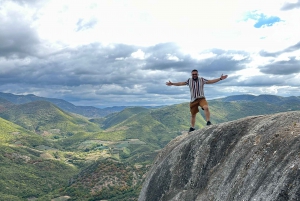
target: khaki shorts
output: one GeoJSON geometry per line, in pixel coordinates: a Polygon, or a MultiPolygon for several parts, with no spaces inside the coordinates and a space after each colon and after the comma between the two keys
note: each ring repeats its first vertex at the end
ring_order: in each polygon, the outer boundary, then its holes
{"type": "Polygon", "coordinates": [[[203,110],[203,106],[208,105],[208,104],[205,98],[199,98],[197,99],[193,102],[190,103],[190,111],[192,115],[194,115],[198,113],[199,111],[198,107],[200,106],[203,110]]]}

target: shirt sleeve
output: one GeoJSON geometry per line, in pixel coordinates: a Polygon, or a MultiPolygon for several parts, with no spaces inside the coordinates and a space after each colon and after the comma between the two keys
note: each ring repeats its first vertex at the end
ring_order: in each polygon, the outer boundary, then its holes
{"type": "Polygon", "coordinates": [[[189,85],[190,79],[190,78],[184,83],[187,85],[189,85]]]}
{"type": "Polygon", "coordinates": [[[201,78],[204,84],[205,84],[209,81],[208,80],[202,77],[201,78]]]}

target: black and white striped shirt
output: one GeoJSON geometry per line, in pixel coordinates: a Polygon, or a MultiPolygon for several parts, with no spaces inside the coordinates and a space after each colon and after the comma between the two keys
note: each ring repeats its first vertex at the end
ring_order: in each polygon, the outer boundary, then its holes
{"type": "Polygon", "coordinates": [[[197,77],[199,78],[195,81],[194,79],[190,78],[186,81],[186,85],[188,85],[190,89],[191,97],[191,102],[195,101],[198,98],[205,98],[204,93],[204,84],[206,84],[208,80],[202,77],[197,77]]]}

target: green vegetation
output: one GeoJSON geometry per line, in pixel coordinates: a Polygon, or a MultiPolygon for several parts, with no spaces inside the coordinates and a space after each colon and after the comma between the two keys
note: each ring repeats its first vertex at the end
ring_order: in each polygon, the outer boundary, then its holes
{"type": "Polygon", "coordinates": [[[78,200],[79,197],[83,200],[100,200],[104,199],[115,200],[119,200],[122,198],[127,200],[131,199],[136,200],[139,194],[140,187],[143,181],[143,177],[148,168],[144,166],[138,168],[133,166],[129,164],[116,162],[112,160],[102,160],[96,162],[92,165],[82,171],[71,185],[64,190],[64,193],[69,195],[74,198],[69,200],[78,200]]]}
{"type": "Polygon", "coordinates": [[[41,134],[49,135],[54,134],[66,135],[71,132],[85,131],[90,132],[94,132],[102,130],[99,127],[99,126],[89,121],[85,118],[70,114],[63,111],[54,105],[48,102],[42,101],[37,101],[15,106],[8,109],[0,113],[0,117],[19,125],[28,130],[41,134]]]}
{"type": "Polygon", "coordinates": [[[2,194],[1,199],[4,197],[11,198],[11,199],[18,200],[26,199],[32,197],[38,197],[41,195],[49,193],[53,190],[58,188],[64,184],[66,185],[69,178],[78,173],[77,168],[66,164],[56,160],[46,160],[40,157],[41,152],[37,150],[31,149],[24,147],[12,146],[4,145],[0,145],[0,153],[1,157],[0,164],[0,194],[2,194]]]}
{"type": "Polygon", "coordinates": [[[211,100],[213,101],[209,101],[210,107],[211,105],[210,110],[212,114],[211,117],[213,122],[218,123],[235,120],[241,118],[248,116],[260,115],[277,113],[280,112],[284,112],[294,110],[299,110],[300,108],[299,102],[298,104],[296,104],[284,103],[279,105],[266,102],[252,102],[244,101],[238,102],[234,101],[230,102],[224,102],[220,100],[211,100]]]}
{"type": "MultiPolygon", "coordinates": [[[[43,101],[31,102],[19,105],[14,105],[0,98],[0,198],[6,200],[33,200],[37,201],[52,200],[56,201],[65,200],[137,200],[143,179],[158,151],[165,146],[168,142],[189,129],[190,121],[189,102],[155,109],[147,109],[139,107],[127,108],[120,112],[112,113],[105,118],[91,119],[75,114],[67,113],[51,103],[43,101]]],[[[268,114],[300,109],[300,102],[297,97],[289,98],[267,96],[255,97],[250,96],[238,96],[208,101],[210,106],[211,120],[214,124],[233,120],[248,116],[268,114]]],[[[200,110],[201,115],[197,115],[196,125],[198,129],[205,127],[204,113],[200,110]]]]}

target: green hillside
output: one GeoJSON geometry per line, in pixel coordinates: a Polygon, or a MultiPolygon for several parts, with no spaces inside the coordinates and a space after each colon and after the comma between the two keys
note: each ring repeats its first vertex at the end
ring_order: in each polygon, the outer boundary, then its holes
{"type": "Polygon", "coordinates": [[[24,132],[26,130],[21,127],[15,124],[4,119],[0,118],[0,142],[2,143],[6,142],[10,142],[15,139],[17,139],[17,137],[19,134],[24,132]]]}
{"type": "Polygon", "coordinates": [[[21,146],[21,145],[26,146],[36,146],[42,144],[48,145],[49,143],[43,139],[43,138],[38,135],[31,132],[19,126],[0,117],[0,144],[11,144],[21,146]]]}
{"type": "Polygon", "coordinates": [[[27,200],[27,198],[38,197],[41,195],[50,193],[52,191],[67,184],[69,178],[78,173],[78,169],[75,167],[67,164],[58,160],[49,160],[43,156],[47,153],[38,148],[42,146],[47,147],[54,147],[56,146],[39,135],[25,129],[20,126],[1,118],[0,119],[0,196],[1,200],[11,200],[15,201],[22,200],[27,200]]]}
{"type": "Polygon", "coordinates": [[[0,145],[0,196],[1,200],[11,200],[15,201],[22,200],[28,200],[28,198],[38,197],[44,194],[48,194],[54,190],[64,186],[68,184],[68,180],[73,176],[78,173],[78,169],[73,166],[68,165],[58,160],[49,160],[41,157],[42,152],[31,148],[1,144],[0,145]]]}
{"type": "MultiPolygon", "coordinates": [[[[106,128],[104,132],[98,133],[98,139],[117,140],[138,139],[146,143],[142,145],[131,145],[126,147],[127,151],[126,161],[137,162],[137,160],[133,160],[133,158],[140,155],[138,162],[142,161],[144,156],[145,161],[151,161],[151,157],[155,157],[155,151],[163,147],[171,140],[183,132],[187,132],[190,126],[190,119],[189,102],[180,104],[168,106],[157,109],[149,109],[134,113],[135,112],[129,112],[126,108],[124,111],[110,115],[102,123],[103,128],[106,128]]],[[[300,109],[300,101],[296,100],[291,104],[291,98],[275,97],[270,96],[264,97],[256,97],[255,100],[262,100],[262,102],[244,101],[253,96],[248,96],[246,97],[240,97],[243,101],[238,101],[235,97],[234,101],[225,101],[221,99],[207,101],[209,102],[211,117],[211,121],[215,124],[234,120],[248,116],[269,114],[300,109]],[[267,100],[274,102],[270,104],[267,100]]],[[[207,125],[204,119],[204,113],[201,109],[199,115],[197,115],[196,128],[199,129],[207,125]]],[[[134,111],[134,107],[129,110],[134,111]]]]}
{"type": "Polygon", "coordinates": [[[113,113],[107,116],[106,117],[104,122],[103,123],[103,128],[105,129],[122,122],[126,120],[128,118],[134,115],[148,110],[148,109],[140,107],[134,107],[130,108],[126,108],[120,112],[116,113],[113,113]]]}
{"type": "Polygon", "coordinates": [[[213,100],[209,101],[212,123],[220,123],[228,121],[236,120],[247,116],[262,115],[296,110],[300,110],[300,101],[293,101],[288,98],[286,100],[282,100],[274,103],[270,103],[266,101],[264,102],[241,101],[233,101],[225,102],[221,100],[213,100]]]}
{"type": "Polygon", "coordinates": [[[45,136],[54,134],[58,136],[61,135],[69,135],[75,132],[85,131],[88,132],[93,132],[101,130],[98,125],[88,121],[88,119],[67,113],[49,102],[43,101],[36,101],[11,107],[1,112],[0,113],[0,117],[19,125],[28,130],[34,131],[34,132],[45,135],[45,136]]]}
{"type": "Polygon", "coordinates": [[[120,163],[116,161],[112,160],[99,160],[92,165],[85,169],[79,174],[74,178],[74,182],[64,190],[64,193],[72,197],[70,200],[80,200],[77,198],[85,198],[83,200],[108,200],[112,201],[127,200],[137,200],[140,191],[140,187],[143,181],[143,177],[145,176],[145,172],[150,168],[134,166],[130,164],[120,163]]]}

